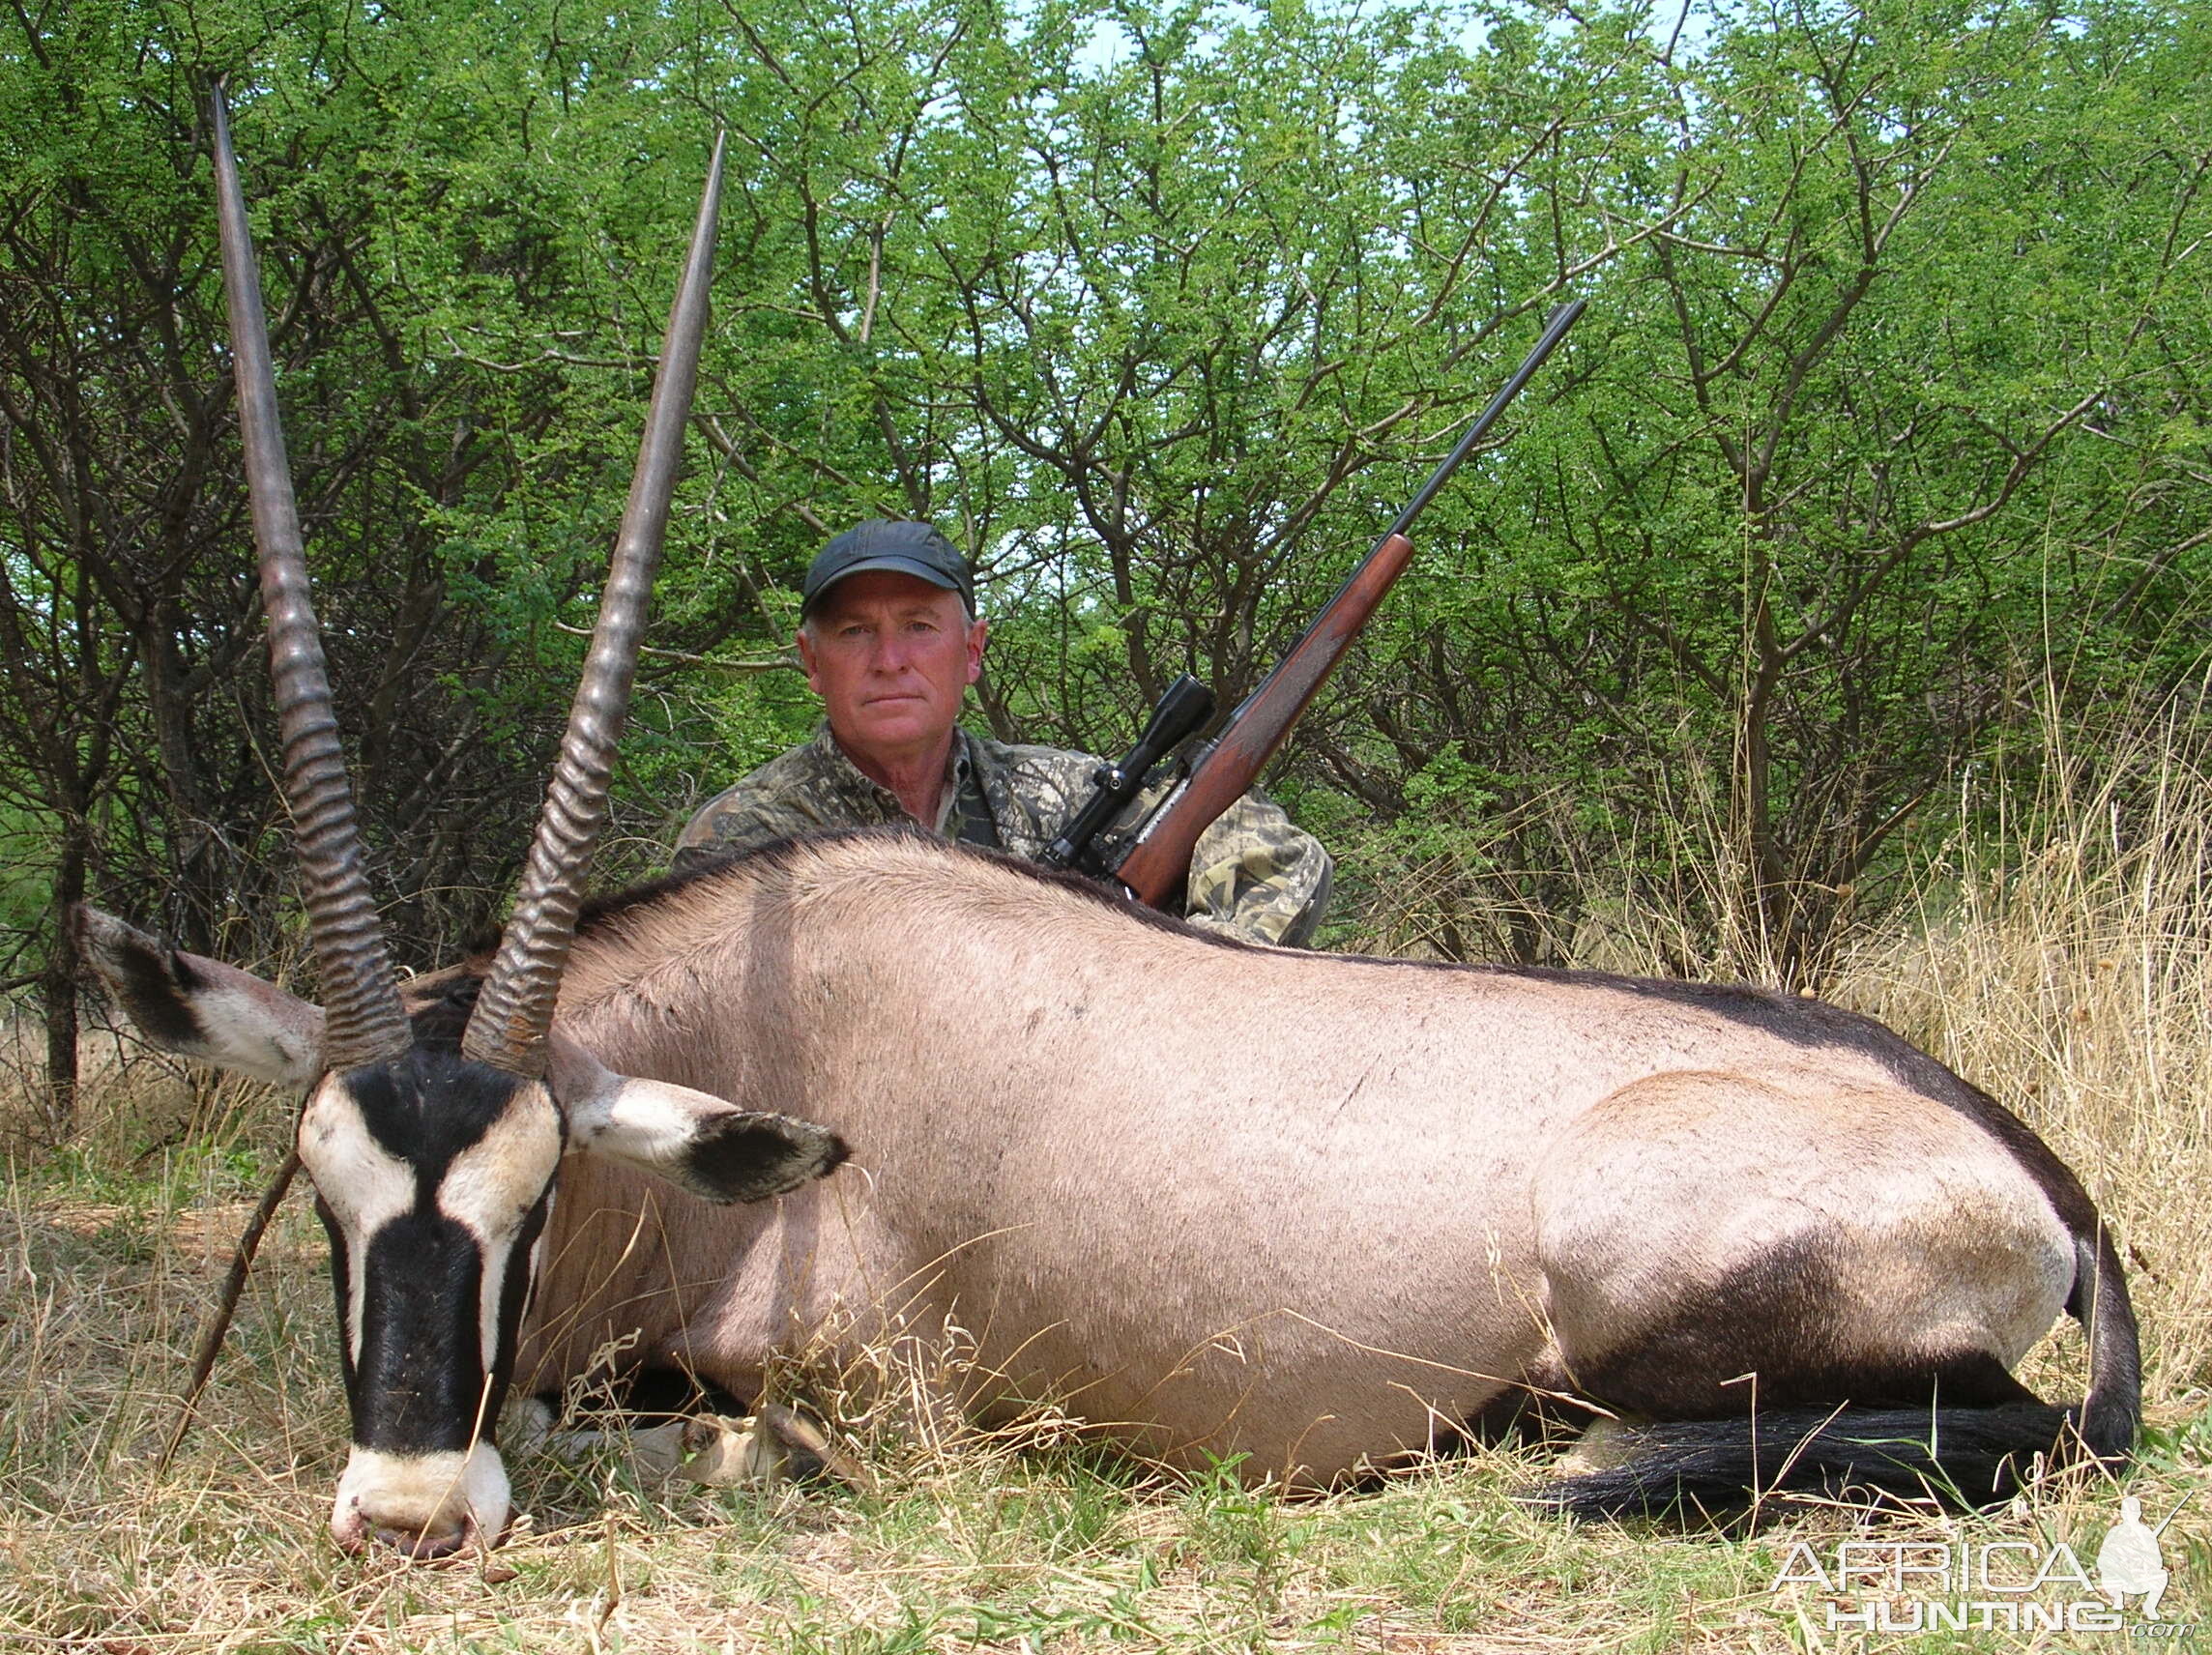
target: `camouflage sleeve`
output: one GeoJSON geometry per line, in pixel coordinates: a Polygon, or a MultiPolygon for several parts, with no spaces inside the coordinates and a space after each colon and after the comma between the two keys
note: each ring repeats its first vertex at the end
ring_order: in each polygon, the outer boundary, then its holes
{"type": "Polygon", "coordinates": [[[726,854],[831,825],[818,811],[809,809],[803,797],[796,798],[775,789],[753,785],[748,778],[715,797],[696,812],[679,835],[672,860],[672,870],[682,872],[726,854]]]}
{"type": "Polygon", "coordinates": [[[1188,920],[1195,925],[1253,942],[1301,947],[1309,943],[1325,907],[1332,879],[1333,861],[1320,842],[1292,824],[1282,807],[1256,789],[1246,794],[1202,834],[1195,847],[1187,890],[1188,920]]]}

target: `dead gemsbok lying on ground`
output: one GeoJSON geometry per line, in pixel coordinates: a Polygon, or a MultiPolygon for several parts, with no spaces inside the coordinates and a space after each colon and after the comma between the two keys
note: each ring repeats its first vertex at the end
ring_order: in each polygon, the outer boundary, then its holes
{"type": "MultiPolygon", "coordinates": [[[[1688,1495],[1713,1507],[1739,1502],[1756,1480],[1998,1494],[2075,1434],[2101,1455],[2124,1452],[2137,1426],[2137,1339],[2114,1252],[2075,1177],[2004,1110],[1876,1024],[1821,1004],[1750,990],[1292,953],[1223,943],[996,856],[881,830],[796,841],[611,900],[586,920],[563,977],[551,1087],[497,1092],[448,1049],[326,1078],[313,1006],[100,919],[86,927],[94,957],[148,1028],[192,1055],[317,1089],[301,1126],[358,1324],[405,1326],[410,1346],[354,1348],[357,1447],[335,1523],[418,1536],[497,1529],[507,1510],[478,1421],[495,1416],[509,1364],[534,1387],[559,1386],[612,1337],[747,1395],[771,1352],[846,1333],[928,1338],[948,1317],[977,1342],[974,1366],[1016,1396],[1055,1394],[1165,1460],[1245,1453],[1245,1469],[1317,1484],[1428,1444],[1438,1429],[1536,1386],[1654,1421],[1617,1470],[1555,1483],[1542,1496],[1578,1511],[1624,1511],[1688,1495]],[[715,1208],[655,1182],[654,1170],[713,1197],[736,1181],[661,1142],[673,1116],[607,1134],[596,1064],[713,1093],[694,1109],[775,1125],[727,1137],[786,1170],[746,1175],[779,1187],[834,1163],[830,1140],[783,1123],[811,1119],[853,1147],[854,1166],[767,1205],[715,1208]],[[2092,1390],[2073,1415],[2038,1404],[2006,1372],[2065,1306],[2091,1328],[2092,1390]],[[401,1450],[470,1445],[486,1468],[461,1506],[422,1507],[455,1461],[436,1458],[394,1506],[359,1466],[397,1479],[401,1450]],[[529,1319],[517,1331],[533,1227],[552,1195],[565,1120],[567,1143],[529,1319]],[[386,1424],[403,1367],[418,1402],[386,1424]]],[[[458,1028],[478,979],[467,971],[434,979],[417,1030],[458,1028]]]]}
{"type": "MultiPolygon", "coordinates": [[[[1171,1463],[1242,1454],[1244,1471],[1317,1486],[1419,1449],[1531,1391],[1586,1398],[1633,1422],[1611,1468],[1552,1483],[1535,1497],[1576,1513],[1740,1503],[1753,1489],[1868,1486],[1982,1500],[2015,1488],[2038,1457],[2124,1456],[2139,1418],[2137,1333],[2114,1248],[2076,1177],[2011,1114],[1879,1026],[1821,1004],[1744,989],[1314,955],[1222,943],[1057,876],[916,835],[871,832],[795,841],[578,911],[582,857],[597,822],[688,388],[713,220],[703,211],[597,637],[523,891],[497,959],[419,980],[402,1008],[362,877],[279,456],[255,468],[287,763],[328,1011],[86,910],[82,951],[154,1041],[307,1092],[298,1142],[330,1234],[354,1441],[332,1528],[428,1556],[502,1533],[510,1497],[492,1431],[510,1379],[554,1387],[625,1333],[639,1353],[746,1393],[773,1353],[821,1339],[972,1339],[964,1407],[1050,1394],[1171,1463]],[[2088,1328],[2092,1380],[2079,1408],[2041,1405],[2008,1372],[2064,1307],[2088,1328]]],[[[250,337],[239,351],[251,455],[276,443],[272,402],[248,385],[250,337]]],[[[244,252],[233,254],[234,311],[259,324],[244,252]]],[[[226,232],[244,247],[224,139],[226,232]]]]}

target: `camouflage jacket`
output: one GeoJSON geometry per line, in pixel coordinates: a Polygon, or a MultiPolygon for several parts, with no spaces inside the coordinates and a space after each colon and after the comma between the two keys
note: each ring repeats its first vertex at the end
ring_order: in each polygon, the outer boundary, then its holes
{"type": "MultiPolygon", "coordinates": [[[[1217,820],[1198,840],[1187,891],[1187,915],[1194,924],[1258,942],[1302,946],[1309,940],[1325,905],[1332,875],[1332,860],[1319,842],[1292,825],[1280,805],[1254,790],[1217,820]]],[[[679,870],[712,855],[814,829],[909,822],[895,795],[859,770],[823,722],[812,740],[769,762],[701,807],[679,836],[674,862],[679,870]]],[[[1088,796],[1099,759],[1068,750],[1003,743],[960,729],[955,731],[949,781],[936,831],[1034,859],[1088,796]]]]}

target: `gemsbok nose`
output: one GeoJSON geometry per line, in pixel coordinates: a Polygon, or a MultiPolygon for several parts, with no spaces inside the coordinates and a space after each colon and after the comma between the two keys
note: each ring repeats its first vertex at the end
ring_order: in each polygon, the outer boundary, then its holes
{"type": "Polygon", "coordinates": [[[331,1520],[331,1534],[348,1552],[363,1552],[373,1542],[417,1561],[446,1557],[469,1547],[497,1545],[502,1540],[511,1507],[508,1479],[497,1448],[480,1442],[467,1451],[397,1456],[356,1446],[341,1479],[331,1520]]]}

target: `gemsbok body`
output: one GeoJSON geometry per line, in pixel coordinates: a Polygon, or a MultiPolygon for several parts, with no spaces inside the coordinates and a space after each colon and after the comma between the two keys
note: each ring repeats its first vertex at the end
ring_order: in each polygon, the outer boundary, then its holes
{"type": "Polygon", "coordinates": [[[378,1537],[418,1557],[499,1538],[511,1508],[494,1431],[509,1382],[554,1388],[613,1346],[746,1393],[782,1351],[943,1350],[941,1403],[981,1411],[1051,1398],[1159,1459],[1320,1487],[1434,1446],[1528,1397],[1587,1405],[1622,1422],[1613,1465],[1549,1484],[1536,1498],[1584,1514],[1737,1503],[1763,1488],[1875,1488],[1975,1501],[2009,1493],[2044,1460],[2121,1457],[2140,1412],[2137,1333],[2114,1246],[2076,1177],[2012,1114],[1878,1025],[1816,1002],[1737,988],[1307,954],[1215,940],[1068,879],[912,833],[861,832],[788,842],[582,909],[582,891],[666,512],[704,316],[719,149],[677,303],[601,616],[520,894],[497,955],[397,988],[366,890],[284,469],[251,257],[218,95],[214,125],[240,395],[292,806],[325,1007],[83,909],[76,945],[150,1039],[303,1092],[297,1146],[328,1230],[353,1443],[331,1521],[342,1545],[378,1537]],[[2009,1371],[2064,1309],[2088,1330],[2090,1387],[2073,1409],[2040,1404],[2009,1371]]]}
{"type": "MultiPolygon", "coordinates": [[[[794,841],[603,903],[573,944],[555,1033],[603,1066],[719,1097],[755,1118],[812,1121],[853,1151],[847,1167],[766,1205],[713,1207],[653,1176],[647,1156],[572,1155],[561,1166],[528,1321],[495,1333],[494,1297],[519,1298],[531,1266],[520,1245],[472,1254],[434,1314],[471,1328],[533,1389],[556,1388],[611,1343],[749,1395],[777,1351],[901,1340],[960,1347],[947,1401],[984,1413],[1011,1399],[1053,1399],[1172,1464],[1240,1455],[1243,1472],[1316,1486],[1429,1447],[1502,1402],[1575,1397],[1633,1422],[1615,1469],[1555,1483],[1543,1497],[1586,1511],[1740,1501],[1752,1487],[1862,1484],[1987,1498],[2018,1486],[2037,1454],[2124,1451],[2137,1423],[2136,1336],[2114,1253],[2077,1179],[2012,1115],[1877,1024],[1821,1003],[1749,989],[1311,954],[1224,943],[992,854],[882,829],[794,841]],[[2068,1307],[2092,1330],[2091,1397],[2072,1417],[2038,1403],[2007,1371],[2068,1307]]],[[[309,1006],[115,928],[95,951],[145,1023],[181,1051],[301,1085],[319,1079],[309,1006]]],[[[553,1185],[554,1138],[495,1117],[450,1164],[344,1149],[326,1163],[340,1185],[467,1186],[435,1205],[538,1210],[553,1185]]],[[[472,1358],[439,1374],[452,1441],[483,1441],[482,1366],[472,1358]]],[[[470,968],[424,980],[420,1037],[464,1019],[478,977],[470,968]]],[[[305,1153],[328,1116],[355,1117],[317,1098],[302,1127],[305,1153]]],[[[388,1271],[419,1270],[394,1241],[388,1271]]]]}

